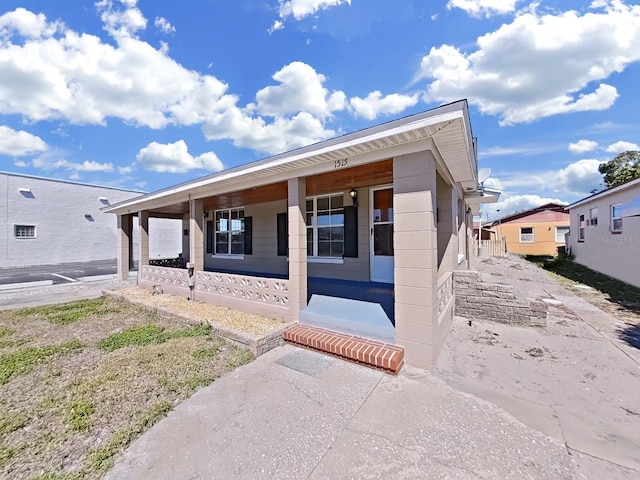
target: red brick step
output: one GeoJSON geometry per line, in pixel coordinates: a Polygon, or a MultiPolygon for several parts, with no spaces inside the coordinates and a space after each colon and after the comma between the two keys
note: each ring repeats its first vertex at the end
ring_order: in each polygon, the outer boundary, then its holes
{"type": "Polygon", "coordinates": [[[303,324],[296,324],[286,329],[283,333],[283,340],[304,347],[317,350],[337,356],[341,358],[363,364],[395,374],[399,372],[403,365],[404,353],[403,347],[394,344],[390,344],[303,324]]]}

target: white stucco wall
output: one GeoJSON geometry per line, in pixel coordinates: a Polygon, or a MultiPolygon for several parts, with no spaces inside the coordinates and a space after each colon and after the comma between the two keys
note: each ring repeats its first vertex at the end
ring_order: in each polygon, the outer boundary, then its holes
{"type": "Polygon", "coordinates": [[[629,188],[620,188],[610,192],[597,195],[592,199],[570,208],[570,232],[568,236],[568,243],[577,263],[635,286],[640,288],[640,216],[622,217],[622,231],[618,233],[611,233],[611,205],[620,203],[626,204],[640,197],[640,183],[633,182],[629,188]],[[587,221],[592,208],[597,208],[598,218],[597,225],[586,225],[585,230],[584,241],[578,241],[578,216],[583,213],[587,221]]]}
{"type": "MultiPolygon", "coordinates": [[[[0,173],[0,224],[4,226],[0,231],[0,267],[9,267],[107,260],[116,258],[116,215],[101,213],[100,208],[141,194],[134,191],[54,180],[8,173],[0,173]],[[36,238],[15,238],[15,225],[33,225],[36,229],[36,238]]],[[[181,252],[180,222],[167,219],[150,219],[150,258],[174,257],[181,252]]],[[[133,236],[137,241],[137,227],[133,236]]]]}

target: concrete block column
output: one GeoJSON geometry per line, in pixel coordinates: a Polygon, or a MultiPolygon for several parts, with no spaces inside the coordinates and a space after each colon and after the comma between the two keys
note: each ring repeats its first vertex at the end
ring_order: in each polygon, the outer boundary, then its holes
{"type": "Polygon", "coordinates": [[[204,268],[204,237],[203,200],[201,199],[189,201],[189,260],[194,266],[195,271],[202,271],[204,268]]]}
{"type": "Polygon", "coordinates": [[[138,263],[138,270],[140,271],[143,265],[149,265],[149,214],[148,210],[144,210],[139,212],[138,211],[139,231],[138,263]]]}
{"type": "Polygon", "coordinates": [[[433,351],[434,331],[437,324],[437,271],[438,261],[436,215],[436,166],[435,159],[430,151],[426,151],[393,158],[394,196],[393,202],[394,212],[394,275],[396,343],[405,348],[405,362],[421,368],[429,368],[433,366],[436,352],[433,351]]]}
{"type": "Polygon", "coordinates": [[[289,249],[288,253],[289,261],[289,301],[290,315],[292,319],[298,321],[300,311],[307,306],[307,237],[305,220],[306,214],[306,178],[294,178],[288,180],[288,241],[289,249]]]}
{"type": "Polygon", "coordinates": [[[132,256],[133,250],[132,246],[133,226],[133,216],[129,214],[117,216],[117,277],[120,281],[124,281],[128,279],[130,270],[133,262],[132,256]]]}

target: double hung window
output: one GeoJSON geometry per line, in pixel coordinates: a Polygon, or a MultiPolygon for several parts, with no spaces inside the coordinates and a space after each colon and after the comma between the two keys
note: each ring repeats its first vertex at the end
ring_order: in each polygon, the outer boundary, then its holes
{"type": "Polygon", "coordinates": [[[245,213],[243,208],[234,208],[230,209],[218,210],[215,213],[215,254],[240,255],[244,253],[245,231],[245,223],[244,219],[245,213]]]}
{"type": "Polygon", "coordinates": [[[621,208],[621,204],[615,204],[611,206],[611,220],[610,229],[612,233],[622,233],[622,223],[621,208]]]}
{"type": "Polygon", "coordinates": [[[520,243],[533,243],[534,241],[534,231],[533,227],[521,227],[520,230],[520,243]]]}
{"type": "Polygon", "coordinates": [[[344,253],[344,215],[343,194],[336,194],[334,195],[320,196],[306,199],[306,206],[307,246],[307,255],[317,257],[343,257],[344,253]]]}

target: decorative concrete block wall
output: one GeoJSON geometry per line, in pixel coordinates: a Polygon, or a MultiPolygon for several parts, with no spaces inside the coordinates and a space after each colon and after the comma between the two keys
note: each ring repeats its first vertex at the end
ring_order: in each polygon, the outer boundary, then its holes
{"type": "Polygon", "coordinates": [[[529,298],[517,298],[511,285],[482,282],[480,272],[468,270],[459,270],[454,272],[455,308],[455,314],[471,319],[480,319],[521,326],[547,326],[547,312],[548,306],[545,302],[529,298]]]}

